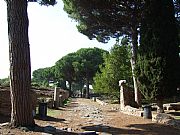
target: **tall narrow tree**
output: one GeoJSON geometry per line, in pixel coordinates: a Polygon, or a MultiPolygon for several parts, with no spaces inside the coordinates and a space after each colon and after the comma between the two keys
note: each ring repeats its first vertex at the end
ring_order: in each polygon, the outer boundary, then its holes
{"type": "MultiPolygon", "coordinates": [[[[7,15],[8,27],[9,49],[10,73],[10,80],[11,102],[12,106],[11,121],[11,125],[14,126],[32,126],[35,124],[33,119],[32,112],[32,108],[30,92],[31,80],[31,70],[30,55],[30,51],[28,33],[28,25],[29,25],[27,9],[27,0],[6,0],[7,6],[7,15]]],[[[56,0],[42,0],[43,4],[51,4],[51,2],[56,0]]],[[[37,1],[35,0],[30,0],[33,1],[37,1]]]]}
{"type": "Polygon", "coordinates": [[[96,73],[96,76],[92,79],[94,80],[93,87],[94,91],[98,93],[105,93],[111,95],[118,98],[119,100],[119,86],[118,84],[120,79],[122,79],[127,80],[128,84],[132,84],[132,74],[131,70],[130,57],[129,53],[130,53],[128,42],[127,42],[124,44],[119,45],[118,43],[113,46],[110,51],[110,54],[104,56],[104,60],[105,60],[104,64],[105,65],[100,67],[100,72],[96,73]]]}
{"type": "Polygon", "coordinates": [[[146,0],[145,10],[141,28],[140,46],[139,51],[139,57],[137,69],[138,73],[138,78],[140,86],[140,89],[145,98],[151,101],[153,100],[157,100],[157,104],[159,107],[159,112],[163,112],[163,108],[162,103],[163,99],[167,97],[172,97],[176,92],[180,78],[180,65],[179,56],[178,37],[177,24],[174,15],[174,11],[173,0],[146,0]]]}
{"type": "Polygon", "coordinates": [[[12,126],[25,125],[31,126],[34,125],[34,122],[32,114],[31,98],[30,94],[31,78],[30,55],[29,41],[28,36],[28,24],[27,5],[27,1],[25,0],[7,0],[7,11],[8,25],[9,45],[9,49],[10,71],[10,81],[11,99],[12,109],[11,118],[11,122],[12,126]]]}

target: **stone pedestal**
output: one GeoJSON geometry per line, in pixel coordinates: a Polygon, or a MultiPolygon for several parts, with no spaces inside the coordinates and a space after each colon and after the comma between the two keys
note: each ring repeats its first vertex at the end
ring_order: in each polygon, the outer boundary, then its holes
{"type": "Polygon", "coordinates": [[[56,87],[55,86],[54,95],[54,107],[56,110],[59,106],[59,100],[60,88],[56,87]]]}
{"type": "Polygon", "coordinates": [[[124,98],[125,100],[125,96],[124,93],[125,95],[124,89],[123,85],[124,86],[126,82],[126,80],[121,80],[119,81],[120,91],[120,109],[123,110],[124,110],[125,105],[125,101],[124,98]]]}
{"type": "Polygon", "coordinates": [[[120,105],[121,110],[124,110],[124,107],[128,105],[132,107],[137,107],[137,104],[135,102],[134,93],[133,89],[127,86],[126,84],[126,80],[121,80],[119,81],[120,91],[120,103],[121,107],[120,105]]]}
{"type": "Polygon", "coordinates": [[[59,106],[62,107],[63,105],[63,95],[59,95],[59,106]]]}

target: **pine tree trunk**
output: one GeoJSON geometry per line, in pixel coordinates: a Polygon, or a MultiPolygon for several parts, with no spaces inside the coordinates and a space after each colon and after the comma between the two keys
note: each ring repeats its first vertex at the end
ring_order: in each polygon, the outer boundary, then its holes
{"type": "Polygon", "coordinates": [[[89,98],[89,78],[87,76],[86,81],[86,98],[89,98]]]}
{"type": "Polygon", "coordinates": [[[30,52],[28,34],[28,23],[27,4],[27,0],[7,0],[7,11],[8,25],[9,45],[9,49],[10,71],[10,80],[11,102],[12,106],[11,119],[11,125],[16,127],[19,126],[34,126],[34,121],[32,113],[32,105],[31,101],[32,101],[30,93],[31,81],[31,75],[30,56],[30,52]]]}
{"type": "Polygon", "coordinates": [[[69,95],[71,98],[72,94],[72,82],[69,81],[69,95]]]}
{"type": "Polygon", "coordinates": [[[160,99],[158,100],[157,101],[157,113],[164,113],[163,102],[164,101],[160,99]]]}
{"type": "Polygon", "coordinates": [[[136,63],[137,59],[137,49],[138,45],[137,47],[138,43],[137,41],[138,39],[138,33],[136,28],[132,29],[132,47],[131,52],[132,50],[131,64],[133,79],[134,87],[135,101],[136,102],[138,107],[142,106],[141,105],[141,95],[138,89],[137,82],[137,80],[134,73],[136,63]]]}
{"type": "Polygon", "coordinates": [[[61,84],[61,88],[63,89],[67,89],[66,83],[67,82],[63,80],[61,84]]]}
{"type": "Polygon", "coordinates": [[[81,94],[80,97],[83,98],[83,89],[80,90],[81,94]]]}

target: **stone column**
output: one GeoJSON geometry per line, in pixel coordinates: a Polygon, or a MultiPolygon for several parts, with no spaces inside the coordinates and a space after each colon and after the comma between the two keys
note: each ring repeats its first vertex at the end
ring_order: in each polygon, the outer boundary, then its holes
{"type": "Polygon", "coordinates": [[[59,87],[55,87],[54,92],[54,108],[57,109],[58,109],[59,105],[59,100],[60,88],[59,87]]]}
{"type": "Polygon", "coordinates": [[[63,105],[63,95],[59,95],[59,106],[62,107],[63,105]]]}
{"type": "Polygon", "coordinates": [[[124,91],[124,87],[123,86],[126,82],[126,80],[121,80],[119,81],[120,91],[120,109],[123,110],[124,110],[125,104],[125,98],[124,100],[125,96],[124,93],[125,95],[124,91]]]}

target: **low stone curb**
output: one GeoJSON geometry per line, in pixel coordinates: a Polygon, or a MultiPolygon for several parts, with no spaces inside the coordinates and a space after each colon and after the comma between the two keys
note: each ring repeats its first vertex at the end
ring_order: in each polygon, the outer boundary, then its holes
{"type": "Polygon", "coordinates": [[[160,114],[154,114],[152,117],[152,121],[156,122],[157,123],[168,125],[178,129],[180,129],[180,121],[179,120],[175,120],[174,118],[167,114],[163,113],[158,113],[160,114]]]}
{"type": "Polygon", "coordinates": [[[103,106],[103,105],[107,105],[108,103],[105,102],[100,100],[101,99],[96,98],[96,102],[103,106]]]}
{"type": "Polygon", "coordinates": [[[135,108],[127,105],[127,107],[126,105],[122,111],[121,109],[121,112],[129,115],[141,117],[143,116],[143,111],[140,109],[135,108]]]}

